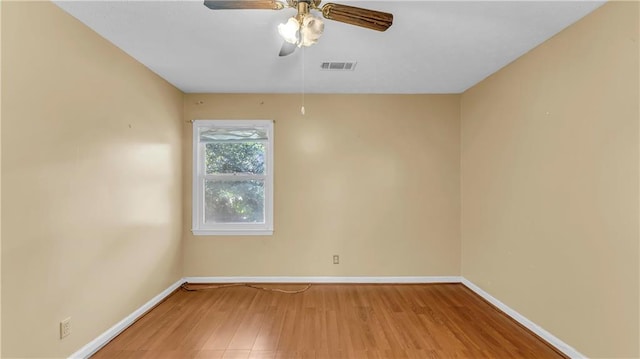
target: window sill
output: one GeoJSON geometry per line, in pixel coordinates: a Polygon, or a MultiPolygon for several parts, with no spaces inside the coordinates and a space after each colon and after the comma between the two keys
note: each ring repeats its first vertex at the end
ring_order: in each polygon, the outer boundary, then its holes
{"type": "Polygon", "coordinates": [[[249,236],[254,235],[265,236],[269,236],[273,235],[273,230],[267,230],[263,229],[255,230],[249,230],[245,229],[239,230],[233,230],[211,229],[191,229],[193,235],[198,236],[249,236]]]}

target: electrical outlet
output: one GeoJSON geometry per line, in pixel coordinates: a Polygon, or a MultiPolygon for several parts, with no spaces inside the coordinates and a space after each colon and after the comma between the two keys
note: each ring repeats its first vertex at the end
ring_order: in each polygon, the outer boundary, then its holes
{"type": "Polygon", "coordinates": [[[71,317],[68,317],[60,322],[60,339],[62,339],[66,337],[71,334],[71,317]]]}
{"type": "Polygon", "coordinates": [[[339,255],[333,255],[333,264],[339,264],[339,255]]]}

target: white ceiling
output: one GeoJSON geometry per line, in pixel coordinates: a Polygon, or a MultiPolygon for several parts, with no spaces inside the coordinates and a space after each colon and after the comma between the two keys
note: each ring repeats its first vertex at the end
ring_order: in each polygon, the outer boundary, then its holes
{"type": "Polygon", "coordinates": [[[56,1],[56,4],[184,92],[229,93],[296,93],[304,90],[308,93],[461,93],[600,6],[604,1],[330,1],[394,13],[394,25],[384,33],[332,21],[326,20],[324,33],[317,44],[286,57],[277,56],[282,43],[276,26],[295,14],[295,10],[235,10],[211,11],[199,1],[56,1]],[[322,71],[319,64],[324,61],[358,61],[355,71],[322,71]]]}

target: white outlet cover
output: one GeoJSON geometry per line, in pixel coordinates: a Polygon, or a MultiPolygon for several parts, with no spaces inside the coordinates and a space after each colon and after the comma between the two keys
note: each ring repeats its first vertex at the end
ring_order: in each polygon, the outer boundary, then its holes
{"type": "Polygon", "coordinates": [[[71,331],[71,317],[68,317],[60,322],[60,339],[64,338],[69,335],[70,335],[71,331]]]}

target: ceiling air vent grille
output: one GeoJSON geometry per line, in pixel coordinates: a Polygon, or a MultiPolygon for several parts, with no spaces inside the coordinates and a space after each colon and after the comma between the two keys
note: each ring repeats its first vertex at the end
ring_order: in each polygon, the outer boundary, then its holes
{"type": "Polygon", "coordinates": [[[356,62],[322,62],[321,64],[321,68],[322,70],[333,71],[351,71],[355,70],[356,62]]]}

